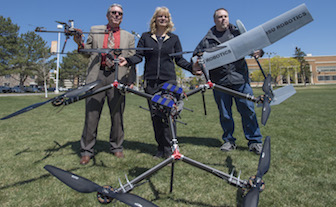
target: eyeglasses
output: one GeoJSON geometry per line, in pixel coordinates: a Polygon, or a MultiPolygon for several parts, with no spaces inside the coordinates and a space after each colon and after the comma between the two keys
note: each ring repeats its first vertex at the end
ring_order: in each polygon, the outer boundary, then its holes
{"type": "Polygon", "coordinates": [[[123,12],[115,11],[110,11],[111,14],[116,15],[117,14],[121,16],[123,15],[123,12]]]}

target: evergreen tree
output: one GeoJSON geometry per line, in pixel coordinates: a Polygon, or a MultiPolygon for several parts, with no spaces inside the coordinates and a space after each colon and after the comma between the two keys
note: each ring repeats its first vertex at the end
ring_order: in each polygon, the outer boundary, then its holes
{"type": "Polygon", "coordinates": [[[5,18],[2,16],[0,16],[0,68],[0,75],[10,74],[11,72],[8,70],[12,67],[9,65],[9,61],[13,58],[13,54],[17,51],[18,43],[18,39],[19,33],[18,35],[19,28],[20,27],[15,24],[13,24],[10,18],[5,18]]]}
{"type": "Polygon", "coordinates": [[[294,58],[299,61],[299,71],[301,79],[305,86],[306,86],[306,82],[310,80],[307,78],[311,76],[310,66],[308,62],[303,57],[307,55],[301,50],[301,48],[296,47],[295,50],[294,58]]]}
{"type": "Polygon", "coordinates": [[[46,57],[50,49],[46,46],[47,44],[41,37],[34,32],[31,31],[24,34],[21,34],[18,40],[18,47],[16,47],[14,52],[13,57],[9,62],[10,68],[10,74],[19,74],[19,79],[20,85],[24,85],[24,83],[28,77],[32,75],[36,75],[38,70],[38,61],[39,61],[46,57]]]}
{"type": "Polygon", "coordinates": [[[62,62],[60,66],[60,78],[63,82],[65,78],[66,79],[69,79],[74,85],[76,87],[83,81],[85,80],[87,68],[88,67],[89,59],[84,56],[80,54],[75,50],[73,52],[69,53],[64,57],[63,56],[62,62]]]}

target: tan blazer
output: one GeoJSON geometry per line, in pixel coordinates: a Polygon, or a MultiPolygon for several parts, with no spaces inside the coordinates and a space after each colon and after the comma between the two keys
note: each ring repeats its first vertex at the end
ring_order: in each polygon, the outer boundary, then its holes
{"type": "MultiPolygon", "coordinates": [[[[104,25],[98,25],[96,26],[92,26],[90,32],[92,32],[88,37],[84,47],[86,49],[92,49],[103,48],[104,36],[106,34],[91,34],[96,32],[105,32],[107,27],[104,25]]],[[[86,84],[97,80],[101,64],[101,55],[98,53],[91,53],[89,56],[89,63],[87,71],[86,84]]],[[[118,75],[118,79],[121,83],[128,84],[134,83],[135,79],[135,74],[136,74],[134,66],[132,67],[124,67],[126,66],[120,67],[119,65],[118,75]]],[[[120,48],[135,48],[135,41],[134,36],[130,33],[124,30],[120,29],[120,48]]],[[[120,56],[125,57],[129,57],[135,54],[135,50],[123,50],[120,56]]],[[[114,80],[111,80],[111,84],[112,82],[114,80]]]]}

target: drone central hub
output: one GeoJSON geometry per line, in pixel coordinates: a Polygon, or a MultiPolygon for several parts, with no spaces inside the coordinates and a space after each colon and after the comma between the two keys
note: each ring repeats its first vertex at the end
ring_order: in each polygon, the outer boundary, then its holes
{"type": "Polygon", "coordinates": [[[119,84],[119,82],[118,81],[114,81],[112,85],[113,85],[113,87],[117,88],[119,84]]]}
{"type": "Polygon", "coordinates": [[[182,158],[182,154],[180,153],[178,149],[175,149],[172,155],[173,156],[175,160],[180,160],[182,158]]]}
{"type": "Polygon", "coordinates": [[[209,88],[213,88],[214,86],[214,84],[210,81],[209,80],[207,84],[209,85],[209,88]]]}
{"type": "Polygon", "coordinates": [[[157,94],[153,96],[152,101],[161,105],[167,107],[171,109],[177,105],[176,103],[181,99],[181,94],[182,96],[183,89],[174,85],[169,83],[165,83],[162,87],[160,93],[157,94]]]}

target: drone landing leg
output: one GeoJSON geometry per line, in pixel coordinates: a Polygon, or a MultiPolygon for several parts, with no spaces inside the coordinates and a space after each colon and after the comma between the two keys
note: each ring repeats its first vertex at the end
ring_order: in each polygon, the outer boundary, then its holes
{"type": "Polygon", "coordinates": [[[173,189],[173,185],[174,171],[174,163],[173,161],[171,168],[171,176],[170,189],[170,193],[172,193],[173,189]]]}
{"type": "MultiPolygon", "coordinates": [[[[179,151],[178,142],[176,136],[176,126],[174,125],[174,121],[176,124],[176,119],[173,117],[169,115],[168,116],[168,123],[171,134],[172,139],[171,144],[172,148],[172,152],[173,152],[172,156],[174,159],[175,160],[179,160],[181,157],[182,156],[179,151]]],[[[171,168],[171,177],[170,188],[170,192],[171,194],[173,190],[173,186],[174,170],[174,163],[173,161],[171,168]]]]}
{"type": "Polygon", "coordinates": [[[202,92],[203,108],[204,108],[204,115],[207,115],[206,105],[204,93],[205,93],[205,89],[203,89],[202,92]]]}

